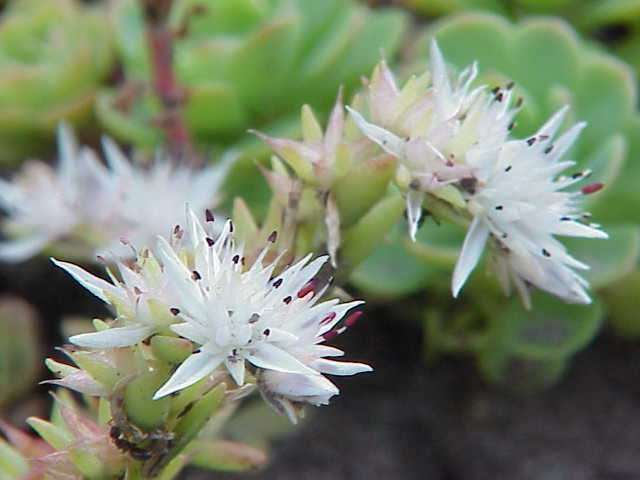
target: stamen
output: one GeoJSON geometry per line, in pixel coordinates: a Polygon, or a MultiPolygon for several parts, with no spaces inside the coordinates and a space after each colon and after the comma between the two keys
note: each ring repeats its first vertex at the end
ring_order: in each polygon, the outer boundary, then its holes
{"type": "Polygon", "coordinates": [[[192,280],[196,281],[201,280],[202,277],[201,276],[198,271],[194,270],[191,276],[192,280]]]}
{"type": "Polygon", "coordinates": [[[173,307],[169,309],[171,314],[174,314],[172,315],[176,316],[180,313],[180,309],[173,307]]]}
{"type": "Polygon", "coordinates": [[[344,325],[346,328],[350,328],[354,326],[364,313],[362,311],[358,311],[349,315],[345,321],[344,320],[344,325]]]}
{"type": "Polygon", "coordinates": [[[275,288],[279,288],[282,284],[284,279],[280,278],[273,283],[273,287],[275,288]]]}
{"type": "Polygon", "coordinates": [[[589,184],[581,188],[581,193],[586,195],[595,193],[602,189],[604,185],[598,182],[596,183],[589,184]]]}
{"type": "Polygon", "coordinates": [[[314,292],[315,285],[313,281],[310,281],[307,285],[300,289],[297,293],[297,297],[299,298],[303,298],[310,293],[314,292]]]}
{"type": "Polygon", "coordinates": [[[206,209],[205,212],[205,218],[207,222],[214,222],[215,219],[213,214],[211,210],[210,209],[206,209]]]}
{"type": "Polygon", "coordinates": [[[277,231],[274,230],[269,236],[267,240],[272,243],[275,243],[277,238],[277,231]]]}
{"type": "Polygon", "coordinates": [[[336,313],[335,312],[331,312],[325,316],[319,323],[321,325],[325,325],[331,322],[336,317],[336,313]]]}

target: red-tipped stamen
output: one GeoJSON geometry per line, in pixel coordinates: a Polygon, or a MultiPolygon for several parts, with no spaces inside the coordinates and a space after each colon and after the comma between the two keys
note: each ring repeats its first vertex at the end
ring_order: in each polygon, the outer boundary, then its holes
{"type": "Polygon", "coordinates": [[[314,292],[315,287],[315,283],[311,280],[309,283],[302,288],[297,292],[297,297],[299,298],[303,298],[310,293],[314,292]]]}
{"type": "Polygon", "coordinates": [[[581,188],[581,193],[586,195],[595,193],[602,189],[604,185],[602,183],[596,182],[598,183],[592,183],[585,186],[581,188]]]}
{"type": "Polygon", "coordinates": [[[334,320],[337,315],[335,312],[331,312],[323,318],[320,322],[320,325],[325,325],[329,323],[333,320],[334,320]]]}
{"type": "Polygon", "coordinates": [[[360,318],[364,312],[360,311],[356,311],[348,316],[346,320],[344,321],[344,325],[346,328],[350,328],[354,326],[360,318]]]}

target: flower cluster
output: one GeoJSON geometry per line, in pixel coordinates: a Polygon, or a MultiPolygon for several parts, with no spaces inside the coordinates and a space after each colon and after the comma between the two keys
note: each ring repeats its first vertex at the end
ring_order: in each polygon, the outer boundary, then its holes
{"type": "Polygon", "coordinates": [[[187,201],[198,212],[216,204],[216,195],[229,167],[229,160],[200,170],[172,165],[168,159],[159,155],[150,166],[133,164],[109,138],[103,138],[103,144],[107,165],[103,164],[91,149],[78,147],[68,127],[61,125],[58,131],[59,156],[57,170],[43,162],[29,162],[13,181],[0,180],[0,208],[9,215],[2,227],[9,238],[0,243],[0,260],[17,262],[31,257],[48,247],[69,250],[71,255],[91,259],[98,253],[122,251],[121,238],[139,247],[149,244],[156,234],[168,234],[183,216],[183,206],[187,201]]]}
{"type": "Polygon", "coordinates": [[[579,196],[600,190],[601,184],[591,184],[574,193],[563,190],[588,176],[590,172],[579,172],[567,177],[558,175],[576,163],[561,159],[576,139],[584,124],[577,124],[554,142],[553,138],[565,116],[566,108],[559,111],[533,136],[525,140],[511,139],[509,133],[521,101],[512,102],[513,83],[489,91],[484,87],[471,88],[476,76],[476,65],[469,66],[452,84],[437,43],[431,44],[431,72],[419,78],[411,78],[401,90],[384,63],[378,66],[368,86],[369,122],[355,109],[348,109],[362,133],[399,161],[398,184],[405,189],[410,235],[414,241],[427,194],[442,200],[471,217],[471,224],[453,275],[452,290],[456,297],[479,260],[489,237],[494,248],[493,263],[504,288],[508,291],[512,282],[528,307],[530,303],[528,288],[533,285],[572,303],[589,303],[591,298],[585,293],[586,281],[572,270],[589,268],[570,256],[553,235],[606,238],[606,234],[593,225],[584,222],[586,215],[580,212],[579,196]]]}
{"type": "MultiPolygon", "coordinates": [[[[359,311],[345,317],[347,312],[363,302],[341,303],[336,299],[319,302],[327,287],[318,283],[317,276],[328,258],[320,257],[312,261],[310,255],[283,269],[279,268],[279,257],[267,263],[268,245],[253,262],[248,262],[241,247],[234,242],[232,221],[225,222],[220,234],[216,236],[214,216],[208,210],[202,223],[192,210],[188,209],[185,227],[176,227],[169,238],[158,236],[154,248],[141,251],[133,263],[127,260],[118,262],[119,278],[111,273],[112,283],[103,280],[70,263],[56,262],[88,290],[113,307],[117,315],[115,325],[101,331],[73,336],[71,342],[82,347],[111,348],[134,345],[154,334],[178,335],[198,346],[177,368],[168,380],[156,392],[153,398],[158,399],[191,386],[223,366],[238,386],[244,385],[248,364],[265,398],[277,409],[295,420],[297,403],[325,404],[339,389],[322,374],[349,375],[372,370],[369,366],[361,363],[339,362],[326,357],[342,356],[342,351],[322,343],[353,325],[359,316],[359,311]]],[[[269,239],[275,241],[275,232],[269,239]]]]}

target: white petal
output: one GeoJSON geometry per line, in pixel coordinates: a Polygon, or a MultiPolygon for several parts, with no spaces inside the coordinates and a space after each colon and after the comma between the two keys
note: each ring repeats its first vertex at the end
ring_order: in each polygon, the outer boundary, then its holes
{"type": "Polygon", "coordinates": [[[244,384],[245,368],[245,364],[244,359],[240,358],[231,357],[227,357],[224,363],[231,376],[238,386],[242,386],[244,384]]]}
{"type": "Polygon", "coordinates": [[[451,88],[445,62],[442,54],[435,39],[432,39],[430,46],[430,64],[432,75],[432,81],[437,97],[448,99],[451,97],[451,88]]]}
{"type": "Polygon", "coordinates": [[[377,125],[368,122],[355,110],[347,106],[346,108],[350,113],[356,124],[363,134],[371,140],[376,143],[387,152],[392,155],[399,158],[404,157],[405,151],[405,144],[404,140],[387,130],[377,125]]]}
{"type": "Polygon", "coordinates": [[[409,233],[411,240],[415,242],[418,228],[422,213],[422,206],[424,199],[424,193],[420,191],[412,189],[409,189],[406,200],[407,217],[409,228],[409,233]]]}
{"type": "Polygon", "coordinates": [[[477,264],[482,254],[489,232],[489,228],[480,216],[475,216],[465,238],[462,249],[454,270],[452,282],[452,288],[453,298],[457,297],[466,280],[477,264]]]}
{"type": "Polygon", "coordinates": [[[196,283],[191,276],[192,274],[177,256],[174,250],[163,237],[157,236],[156,253],[158,259],[162,264],[168,280],[181,302],[180,308],[187,311],[193,316],[199,318],[206,317],[206,312],[204,312],[202,307],[203,297],[196,283]]]}
{"type": "Polygon", "coordinates": [[[104,348],[116,348],[134,345],[151,335],[155,329],[154,326],[144,325],[132,325],[123,327],[111,328],[102,331],[75,335],[69,338],[70,342],[80,347],[101,349],[104,348]]]}
{"type": "Polygon", "coordinates": [[[108,293],[120,296],[117,288],[113,285],[100,278],[93,275],[76,265],[71,263],[61,261],[51,258],[51,261],[57,266],[61,268],[71,275],[77,282],[94,295],[107,303],[110,303],[105,294],[108,293]]]}
{"type": "Polygon", "coordinates": [[[355,362],[342,362],[325,359],[318,359],[312,363],[312,366],[320,372],[333,375],[346,376],[354,375],[360,373],[373,371],[372,367],[366,364],[355,362]]]}
{"type": "Polygon", "coordinates": [[[560,158],[574,143],[581,132],[586,126],[586,122],[580,122],[572,127],[561,136],[554,144],[554,148],[550,154],[549,159],[553,161],[560,158]]]}
{"type": "Polygon", "coordinates": [[[58,125],[57,138],[58,144],[59,166],[60,176],[63,182],[70,182],[75,176],[76,165],[75,164],[75,160],[77,149],[76,141],[70,127],[65,123],[63,122],[58,125]]]}
{"type": "Polygon", "coordinates": [[[304,364],[287,352],[267,342],[262,342],[261,344],[244,353],[247,360],[256,366],[264,369],[290,373],[311,374],[317,374],[317,372],[304,364]]]}
{"type": "Polygon", "coordinates": [[[112,170],[116,175],[130,177],[132,174],[132,168],[130,163],[116,143],[107,136],[102,136],[102,144],[106,159],[112,170]]]}
{"type": "Polygon", "coordinates": [[[221,364],[223,360],[223,356],[219,355],[212,355],[205,352],[199,352],[191,355],[180,365],[171,377],[155,394],[153,398],[155,400],[190,386],[207,376],[221,364]]]}
{"type": "Polygon", "coordinates": [[[209,339],[209,333],[203,328],[199,324],[187,322],[184,323],[174,324],[169,327],[179,335],[189,340],[193,341],[202,345],[206,343],[209,339]]]}
{"type": "Polygon", "coordinates": [[[537,131],[536,136],[545,135],[550,137],[554,135],[562,123],[567,112],[570,106],[566,105],[561,108],[537,131]]]}
{"type": "Polygon", "coordinates": [[[305,375],[269,371],[263,372],[263,380],[267,389],[277,394],[297,400],[301,400],[305,397],[318,397],[320,396],[328,398],[339,393],[338,388],[329,380],[325,377],[319,374],[305,375]]]}

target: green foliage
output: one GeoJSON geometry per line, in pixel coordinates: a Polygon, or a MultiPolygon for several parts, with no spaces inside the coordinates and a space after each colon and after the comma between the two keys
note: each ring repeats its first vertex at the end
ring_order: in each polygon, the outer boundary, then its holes
{"type": "Polygon", "coordinates": [[[565,18],[579,31],[585,36],[601,42],[608,50],[631,64],[636,71],[640,71],[640,0],[468,0],[446,1],[418,0],[402,0],[408,7],[423,15],[436,16],[470,10],[483,10],[503,15],[515,19],[534,14],[546,14],[565,18]]]}
{"type": "Polygon", "coordinates": [[[112,59],[112,47],[109,29],[98,7],[88,7],[75,0],[11,0],[0,17],[0,132],[0,162],[14,162],[46,150],[51,145],[56,127],[62,119],[75,124],[86,126],[92,114],[94,98],[100,85],[104,80],[110,68],[112,59]]]}
{"type": "Polygon", "coordinates": [[[532,311],[524,313],[518,301],[511,301],[497,308],[492,316],[488,318],[489,325],[484,333],[482,341],[474,347],[479,367],[488,379],[516,389],[527,389],[547,385],[557,380],[564,371],[568,360],[576,353],[588,345],[598,332],[604,318],[604,311],[598,302],[588,307],[571,305],[547,296],[535,298],[535,307],[532,311]]]}
{"type": "MultiPolygon", "coordinates": [[[[172,12],[171,25],[176,30],[186,27],[185,32],[175,43],[175,66],[178,83],[186,89],[187,100],[185,113],[189,127],[201,144],[207,145],[234,140],[249,127],[262,128],[285,115],[294,112],[306,101],[322,111],[328,110],[340,85],[351,88],[357,85],[362,74],[372,68],[382,51],[391,57],[398,47],[406,24],[406,17],[401,11],[389,9],[374,12],[353,1],[335,0],[312,2],[305,0],[178,0],[172,12]]],[[[124,107],[115,100],[119,93],[114,90],[104,92],[98,106],[98,114],[105,127],[118,138],[145,146],[155,146],[160,138],[158,132],[153,126],[153,120],[161,108],[148,89],[124,107]]],[[[136,0],[116,0],[113,10],[113,21],[121,59],[127,80],[149,82],[150,69],[141,16],[136,0]]]]}

